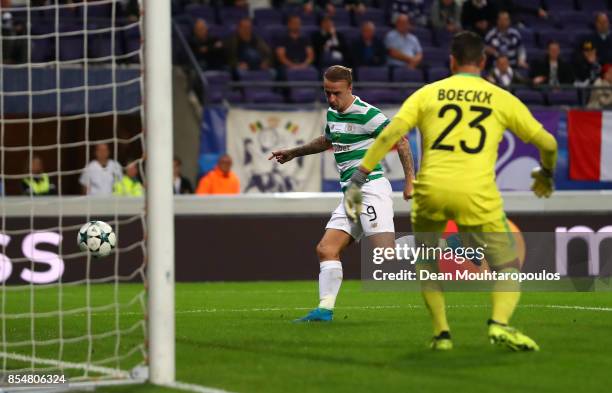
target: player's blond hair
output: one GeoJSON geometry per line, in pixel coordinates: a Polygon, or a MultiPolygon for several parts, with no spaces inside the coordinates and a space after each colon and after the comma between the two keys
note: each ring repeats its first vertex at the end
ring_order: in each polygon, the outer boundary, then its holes
{"type": "Polygon", "coordinates": [[[324,74],[324,78],[329,81],[332,82],[346,81],[349,86],[352,85],[353,78],[352,77],[352,69],[344,66],[338,65],[333,65],[326,70],[324,74]]]}

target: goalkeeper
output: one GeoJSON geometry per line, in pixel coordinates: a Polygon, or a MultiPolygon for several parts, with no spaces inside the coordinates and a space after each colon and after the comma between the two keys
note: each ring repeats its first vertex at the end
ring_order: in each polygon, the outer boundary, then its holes
{"type": "MultiPolygon", "coordinates": [[[[519,271],[520,265],[515,253],[503,208],[503,203],[495,182],[495,166],[499,144],[505,130],[509,129],[524,141],[535,145],[540,150],[541,166],[533,170],[533,192],[539,197],[549,197],[553,190],[553,174],[556,162],[557,145],[555,140],[531,114],[525,105],[509,92],[493,85],[480,77],[486,61],[482,39],[472,32],[462,32],[454,37],[451,46],[451,66],[454,76],[422,87],[406,100],[397,114],[368,150],[358,171],[353,174],[345,196],[345,210],[350,217],[355,217],[361,210],[361,187],[370,172],[391,147],[410,130],[416,126],[422,134],[423,152],[421,168],[414,183],[412,226],[418,241],[435,246],[449,219],[455,220],[461,232],[487,245],[485,255],[492,269],[501,272],[519,271]]],[[[507,325],[520,298],[518,282],[497,281],[492,293],[492,315],[488,322],[490,341],[517,350],[539,350],[538,346],[532,339],[507,325]]],[[[444,297],[440,283],[428,280],[421,283],[423,297],[432,317],[434,334],[431,347],[437,350],[447,350],[452,348],[450,329],[446,318],[444,297]]],[[[416,268],[437,271],[437,261],[419,261],[416,268]]]]}

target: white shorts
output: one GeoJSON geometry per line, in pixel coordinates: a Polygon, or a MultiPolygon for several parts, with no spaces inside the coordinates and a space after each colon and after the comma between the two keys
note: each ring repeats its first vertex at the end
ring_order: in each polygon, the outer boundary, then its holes
{"type": "Polygon", "coordinates": [[[344,198],[333,212],[331,218],[327,224],[325,229],[335,229],[343,231],[351,235],[355,240],[359,240],[362,235],[369,236],[379,233],[391,232],[395,232],[393,219],[394,215],[392,197],[391,199],[392,189],[390,183],[386,178],[383,177],[366,183],[362,186],[363,200],[363,204],[359,222],[355,223],[347,216],[344,207],[344,198]]]}

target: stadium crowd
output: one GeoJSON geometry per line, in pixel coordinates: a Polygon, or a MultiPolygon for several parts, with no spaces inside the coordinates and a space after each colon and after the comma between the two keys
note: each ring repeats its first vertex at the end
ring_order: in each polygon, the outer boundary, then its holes
{"type": "MultiPolygon", "coordinates": [[[[215,103],[225,99],[231,102],[310,102],[325,97],[316,90],[298,87],[281,90],[265,87],[246,86],[253,81],[317,81],[323,69],[334,63],[354,67],[357,81],[378,82],[411,82],[416,85],[448,76],[448,45],[453,34],[463,29],[472,30],[482,35],[486,42],[489,62],[485,77],[497,84],[512,88],[524,102],[534,105],[578,105],[587,103],[594,108],[608,107],[598,92],[593,100],[575,90],[554,89],[562,85],[591,86],[608,86],[602,68],[612,61],[612,38],[609,31],[608,2],[604,0],[573,1],[513,0],[458,0],[318,1],[272,1],[273,7],[250,10],[247,0],[222,3],[185,1],[175,5],[175,20],[186,37],[190,48],[210,84],[208,99],[215,103]],[[230,89],[227,84],[233,80],[243,83],[243,90],[230,89]]],[[[400,103],[406,96],[406,89],[369,89],[368,96],[371,101],[379,103],[400,103]]]]}

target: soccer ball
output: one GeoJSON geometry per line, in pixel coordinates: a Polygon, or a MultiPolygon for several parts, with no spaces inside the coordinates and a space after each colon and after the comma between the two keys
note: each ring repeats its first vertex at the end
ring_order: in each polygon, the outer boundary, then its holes
{"type": "Polygon", "coordinates": [[[82,226],[79,231],[77,241],[81,251],[88,251],[95,257],[104,257],[109,255],[116,245],[116,236],[111,226],[103,221],[90,221],[82,226]]]}

